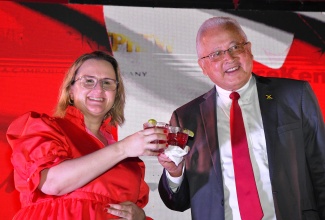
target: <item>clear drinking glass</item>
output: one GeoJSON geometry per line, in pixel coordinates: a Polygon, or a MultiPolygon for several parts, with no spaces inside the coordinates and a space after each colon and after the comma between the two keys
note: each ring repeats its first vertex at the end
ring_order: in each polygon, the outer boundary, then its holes
{"type": "Polygon", "coordinates": [[[168,126],[168,141],[167,139],[168,145],[170,145],[177,146],[183,149],[184,149],[188,140],[189,133],[188,135],[187,129],[183,129],[179,127],[172,126],[168,126]]]}
{"type": "MultiPolygon", "coordinates": [[[[158,122],[155,124],[149,123],[151,122],[147,122],[143,124],[143,128],[146,129],[147,129],[151,128],[156,127],[164,129],[164,133],[166,133],[167,135],[168,131],[168,127],[169,125],[167,123],[163,122],[158,122]]],[[[155,143],[162,144],[167,142],[164,140],[156,140],[149,143],[155,143]]]]}

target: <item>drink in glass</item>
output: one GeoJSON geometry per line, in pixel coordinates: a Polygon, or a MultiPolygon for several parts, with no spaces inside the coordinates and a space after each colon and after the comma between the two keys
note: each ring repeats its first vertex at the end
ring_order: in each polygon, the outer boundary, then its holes
{"type": "MultiPolygon", "coordinates": [[[[168,133],[168,124],[164,122],[158,122],[152,123],[149,121],[145,123],[144,122],[143,127],[144,129],[148,129],[150,128],[157,127],[163,129],[166,134],[168,133]]],[[[156,140],[149,143],[154,143],[163,144],[167,142],[164,140],[156,140]]]]}
{"type": "Polygon", "coordinates": [[[184,149],[188,140],[188,132],[186,132],[186,130],[179,127],[169,126],[168,138],[167,143],[168,141],[168,145],[178,146],[184,149]]]}

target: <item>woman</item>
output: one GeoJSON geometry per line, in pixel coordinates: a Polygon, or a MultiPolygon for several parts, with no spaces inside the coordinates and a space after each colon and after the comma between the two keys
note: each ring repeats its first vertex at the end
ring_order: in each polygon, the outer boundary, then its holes
{"type": "Polygon", "coordinates": [[[149,188],[144,181],[144,163],[137,157],[142,155],[157,156],[159,149],[165,148],[167,144],[150,144],[152,140],[161,139],[166,140],[166,136],[161,129],[152,129],[142,130],[116,142],[111,134],[109,125],[114,126],[123,124],[125,99],[124,87],[117,61],[111,56],[103,52],[97,51],[80,56],[71,66],[65,77],[61,88],[61,92],[54,117],[34,112],[30,112],[16,119],[9,127],[7,133],[7,139],[13,150],[12,160],[15,170],[15,185],[20,194],[22,209],[15,215],[14,219],[116,219],[120,217],[124,219],[147,219],[142,208],[148,203],[149,188]]]}

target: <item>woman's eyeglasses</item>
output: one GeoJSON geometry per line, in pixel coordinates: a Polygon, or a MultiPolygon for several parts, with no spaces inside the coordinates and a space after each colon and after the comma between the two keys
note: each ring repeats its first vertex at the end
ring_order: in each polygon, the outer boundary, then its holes
{"type": "Polygon", "coordinates": [[[106,91],[114,91],[116,90],[118,85],[118,81],[113,79],[107,78],[99,79],[93,76],[83,75],[85,76],[82,76],[72,82],[72,86],[76,81],[80,80],[81,85],[83,88],[90,89],[94,89],[98,82],[100,82],[101,88],[106,91]]]}

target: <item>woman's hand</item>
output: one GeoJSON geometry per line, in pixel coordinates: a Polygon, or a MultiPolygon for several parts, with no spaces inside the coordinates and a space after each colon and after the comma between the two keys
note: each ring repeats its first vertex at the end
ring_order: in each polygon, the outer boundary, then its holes
{"type": "Polygon", "coordinates": [[[109,204],[109,207],[106,209],[108,213],[109,213],[116,216],[121,217],[121,219],[132,220],[145,220],[146,218],[146,216],[144,210],[140,208],[135,204],[132,202],[128,201],[117,204],[109,204]]]}
{"type": "Polygon", "coordinates": [[[129,136],[120,141],[120,145],[127,156],[127,157],[148,156],[156,156],[160,154],[167,146],[167,135],[166,130],[159,128],[155,127],[155,128],[144,129],[129,136]],[[156,140],[160,140],[161,143],[155,143],[156,140]]]}

